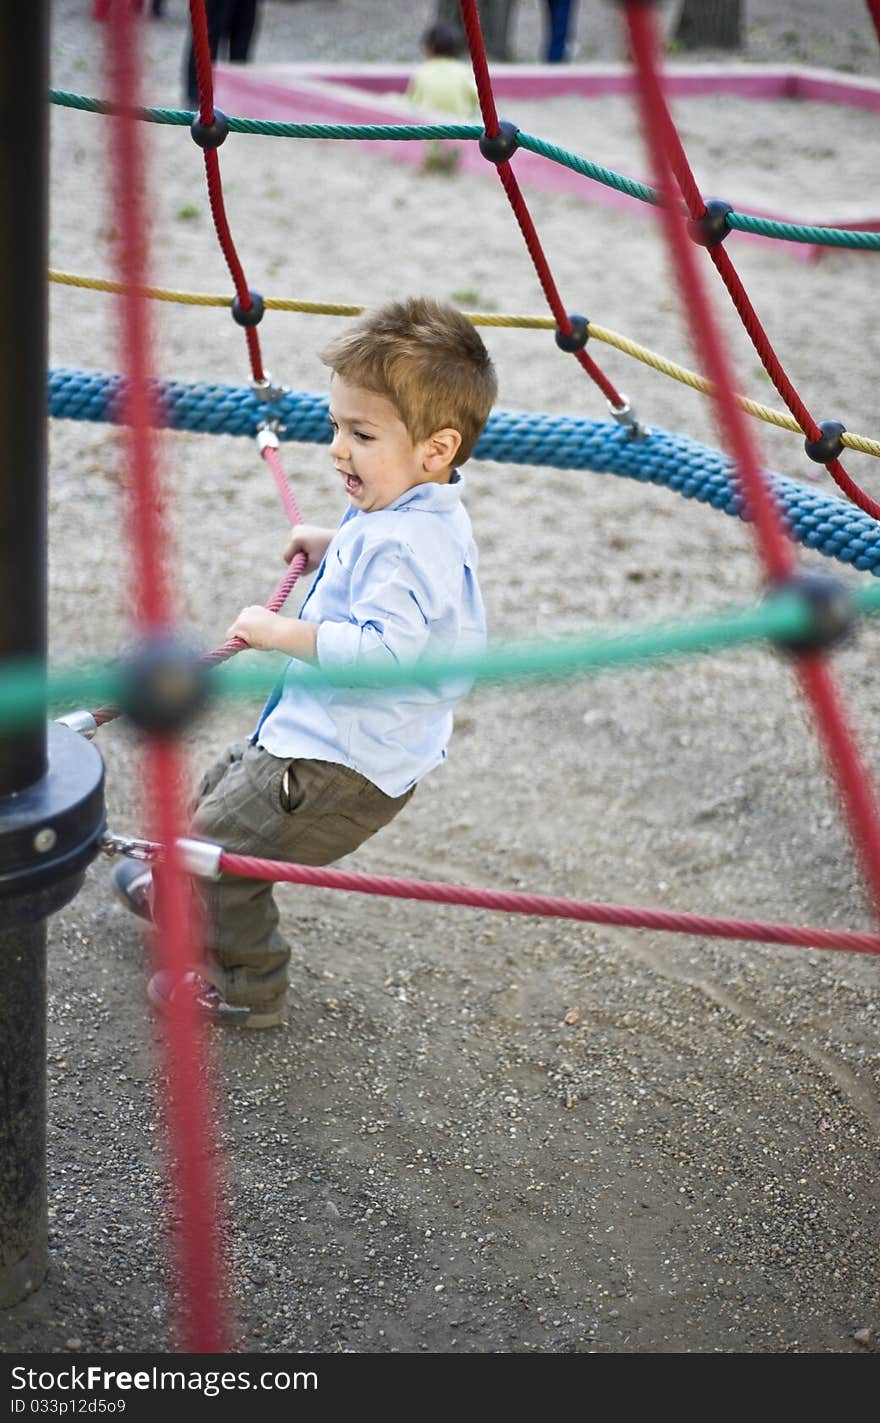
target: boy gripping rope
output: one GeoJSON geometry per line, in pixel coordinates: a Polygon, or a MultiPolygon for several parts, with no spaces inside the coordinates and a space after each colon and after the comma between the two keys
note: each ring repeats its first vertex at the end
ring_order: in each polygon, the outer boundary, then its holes
{"type": "MultiPolygon", "coordinates": [[[[445,760],[455,704],[468,690],[467,681],[448,679],[434,685],[368,693],[340,685],[318,688],[302,678],[309,663],[338,671],[477,653],[485,646],[485,623],[471,524],[460,498],[465,484],[458,467],[471,456],[498,391],[493,365],[479,334],[458,310],[434,300],[416,298],[384,305],[333,341],[321,358],[330,368],[331,459],[349,504],[336,531],[302,524],[295,528],[284,555],[288,562],[301,550],[316,578],[295,619],[255,606],[245,607],[227,631],[258,650],[286,652],[291,659],[248,741],[235,744],[208,770],[197,790],[190,833],[239,854],[324,866],[350,853],[400,813],[424,775],[445,760]]],[[[285,1023],[290,946],[282,935],[271,883],[226,876],[206,888],[206,960],[182,976],[162,969],[149,980],[148,995],[158,1010],[168,1009],[177,993],[192,993],[203,1017],[261,1029],[285,1023]]],[[[115,887],[128,907],[143,918],[152,919],[152,871],[128,860],[114,869],[115,887]]]]}

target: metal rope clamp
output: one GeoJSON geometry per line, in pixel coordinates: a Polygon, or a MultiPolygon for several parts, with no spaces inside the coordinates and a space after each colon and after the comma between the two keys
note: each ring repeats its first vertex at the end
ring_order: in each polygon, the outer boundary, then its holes
{"type": "MultiPolygon", "coordinates": [[[[281,400],[288,392],[286,388],[273,382],[271,375],[267,370],[262,380],[251,379],[250,388],[256,399],[268,406],[275,404],[281,400]]],[[[277,435],[286,432],[286,427],[278,416],[263,418],[258,424],[258,432],[271,431],[277,435]]]]}
{"type": "Polygon", "coordinates": [[[638,420],[632,407],[627,398],[623,396],[621,406],[615,406],[611,401],[607,402],[610,413],[615,421],[627,430],[627,437],[632,440],[647,438],[651,433],[649,427],[644,425],[638,420]]]}
{"type": "MultiPolygon", "coordinates": [[[[181,866],[186,872],[197,877],[214,880],[220,877],[220,858],[223,851],[220,845],[187,837],[177,837],[176,844],[181,866]]],[[[100,841],[100,851],[111,859],[119,855],[138,861],[152,864],[163,859],[163,846],[159,843],[136,837],[118,835],[106,829],[100,841]]]]}

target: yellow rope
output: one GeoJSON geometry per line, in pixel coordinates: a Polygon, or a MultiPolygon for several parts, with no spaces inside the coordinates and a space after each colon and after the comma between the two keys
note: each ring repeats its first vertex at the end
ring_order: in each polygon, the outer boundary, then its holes
{"type": "MultiPolygon", "coordinates": [[[[706,378],[613,331],[590,321],[589,328],[590,335],[695,390],[711,395],[714,387],[706,378]]],[[[308,314],[343,316],[357,316],[365,310],[364,306],[277,298],[264,298],[265,308],[308,314]]],[[[465,314],[474,325],[500,328],[555,329],[556,322],[550,317],[471,312],[465,314]]],[[[232,307],[232,297],[191,293],[162,288],[144,287],[138,293],[153,299],[197,306],[232,307]]],[[[749,415],[793,433],[804,434],[803,430],[789,413],[777,410],[737,394],[736,403],[749,415]]],[[[122,283],[50,269],[48,279],[60,284],[120,294],[127,290],[122,283]]],[[[843,446],[880,458],[880,441],[845,431],[841,437],[843,446]]]]}

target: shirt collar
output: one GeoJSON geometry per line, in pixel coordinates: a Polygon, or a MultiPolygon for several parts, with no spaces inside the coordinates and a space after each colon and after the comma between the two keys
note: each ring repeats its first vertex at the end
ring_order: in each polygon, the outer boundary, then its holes
{"type": "Polygon", "coordinates": [[[453,469],[448,483],[442,484],[432,481],[416,484],[388,506],[389,511],[407,507],[416,507],[424,511],[439,512],[450,510],[460,502],[464,481],[462,474],[458,469],[453,469]]]}

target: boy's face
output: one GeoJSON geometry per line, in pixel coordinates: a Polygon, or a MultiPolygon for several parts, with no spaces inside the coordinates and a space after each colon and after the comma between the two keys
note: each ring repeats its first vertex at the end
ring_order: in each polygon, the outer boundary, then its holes
{"type": "Polygon", "coordinates": [[[333,432],[330,453],[352,506],[362,512],[371,512],[386,508],[414,485],[439,478],[430,467],[430,440],[415,444],[392,403],[385,397],[349,383],[334,372],[331,380],[329,413],[333,432]]]}

